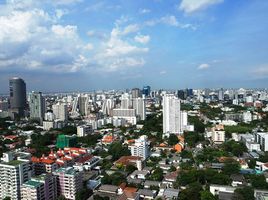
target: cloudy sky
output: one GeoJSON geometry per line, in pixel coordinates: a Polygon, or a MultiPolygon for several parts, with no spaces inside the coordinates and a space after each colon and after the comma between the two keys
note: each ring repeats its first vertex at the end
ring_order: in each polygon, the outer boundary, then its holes
{"type": "Polygon", "coordinates": [[[14,76],[19,76],[26,80],[28,90],[49,91],[85,91],[99,89],[121,89],[149,85],[153,88],[167,88],[172,89],[190,87],[196,88],[213,87],[268,87],[268,0],[262,0],[0,0],[0,93],[8,92],[8,78],[14,76]]]}

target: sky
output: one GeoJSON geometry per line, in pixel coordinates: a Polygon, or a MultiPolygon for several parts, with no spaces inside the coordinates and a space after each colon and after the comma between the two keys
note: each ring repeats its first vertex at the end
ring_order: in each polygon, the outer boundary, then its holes
{"type": "Polygon", "coordinates": [[[267,88],[268,74],[268,0],[263,0],[0,0],[0,93],[8,93],[8,78],[18,76],[25,80],[28,90],[47,92],[68,91],[89,91],[103,89],[122,89],[149,85],[154,89],[205,88],[232,87],[267,88]]]}

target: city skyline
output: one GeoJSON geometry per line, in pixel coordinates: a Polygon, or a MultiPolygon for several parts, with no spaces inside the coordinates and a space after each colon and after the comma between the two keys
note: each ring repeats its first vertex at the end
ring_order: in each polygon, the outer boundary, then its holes
{"type": "Polygon", "coordinates": [[[230,0],[175,0],[163,1],[159,0],[137,1],[96,1],[74,0],[52,2],[48,1],[40,1],[0,0],[0,24],[2,28],[0,32],[0,45],[5,48],[0,49],[0,93],[9,93],[8,81],[10,77],[18,76],[24,79],[27,84],[27,90],[50,92],[63,91],[85,91],[103,89],[123,89],[149,85],[153,88],[203,88],[207,87],[218,88],[222,87],[227,88],[233,87],[266,88],[268,69],[266,53],[268,49],[267,42],[268,28],[265,24],[268,16],[267,12],[268,2],[259,0],[254,1],[246,0],[238,0],[234,2],[230,0]]]}

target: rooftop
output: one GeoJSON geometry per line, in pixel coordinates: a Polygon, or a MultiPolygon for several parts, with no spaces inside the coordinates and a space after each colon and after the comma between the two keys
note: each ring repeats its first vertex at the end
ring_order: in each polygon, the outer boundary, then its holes
{"type": "Polygon", "coordinates": [[[42,183],[37,181],[31,180],[28,181],[23,184],[31,187],[35,187],[35,188],[40,186],[41,184],[42,186],[42,183]]]}
{"type": "Polygon", "coordinates": [[[24,161],[18,160],[14,160],[10,161],[6,163],[3,163],[9,165],[16,166],[20,164],[24,163],[24,161]]]}

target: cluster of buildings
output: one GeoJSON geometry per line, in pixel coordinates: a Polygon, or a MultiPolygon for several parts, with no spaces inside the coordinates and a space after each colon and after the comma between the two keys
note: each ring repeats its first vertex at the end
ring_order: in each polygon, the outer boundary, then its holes
{"type": "Polygon", "coordinates": [[[30,153],[16,152],[12,152],[4,153],[0,165],[0,198],[10,197],[12,200],[18,199],[33,200],[40,199],[51,200],[56,199],[61,195],[68,199],[75,199],[75,195],[81,190],[83,182],[83,172],[91,169],[96,166],[100,159],[88,153],[86,149],[80,148],[65,148],[56,152],[52,151],[49,155],[45,156],[44,155],[40,158],[32,157],[30,153]]]}

